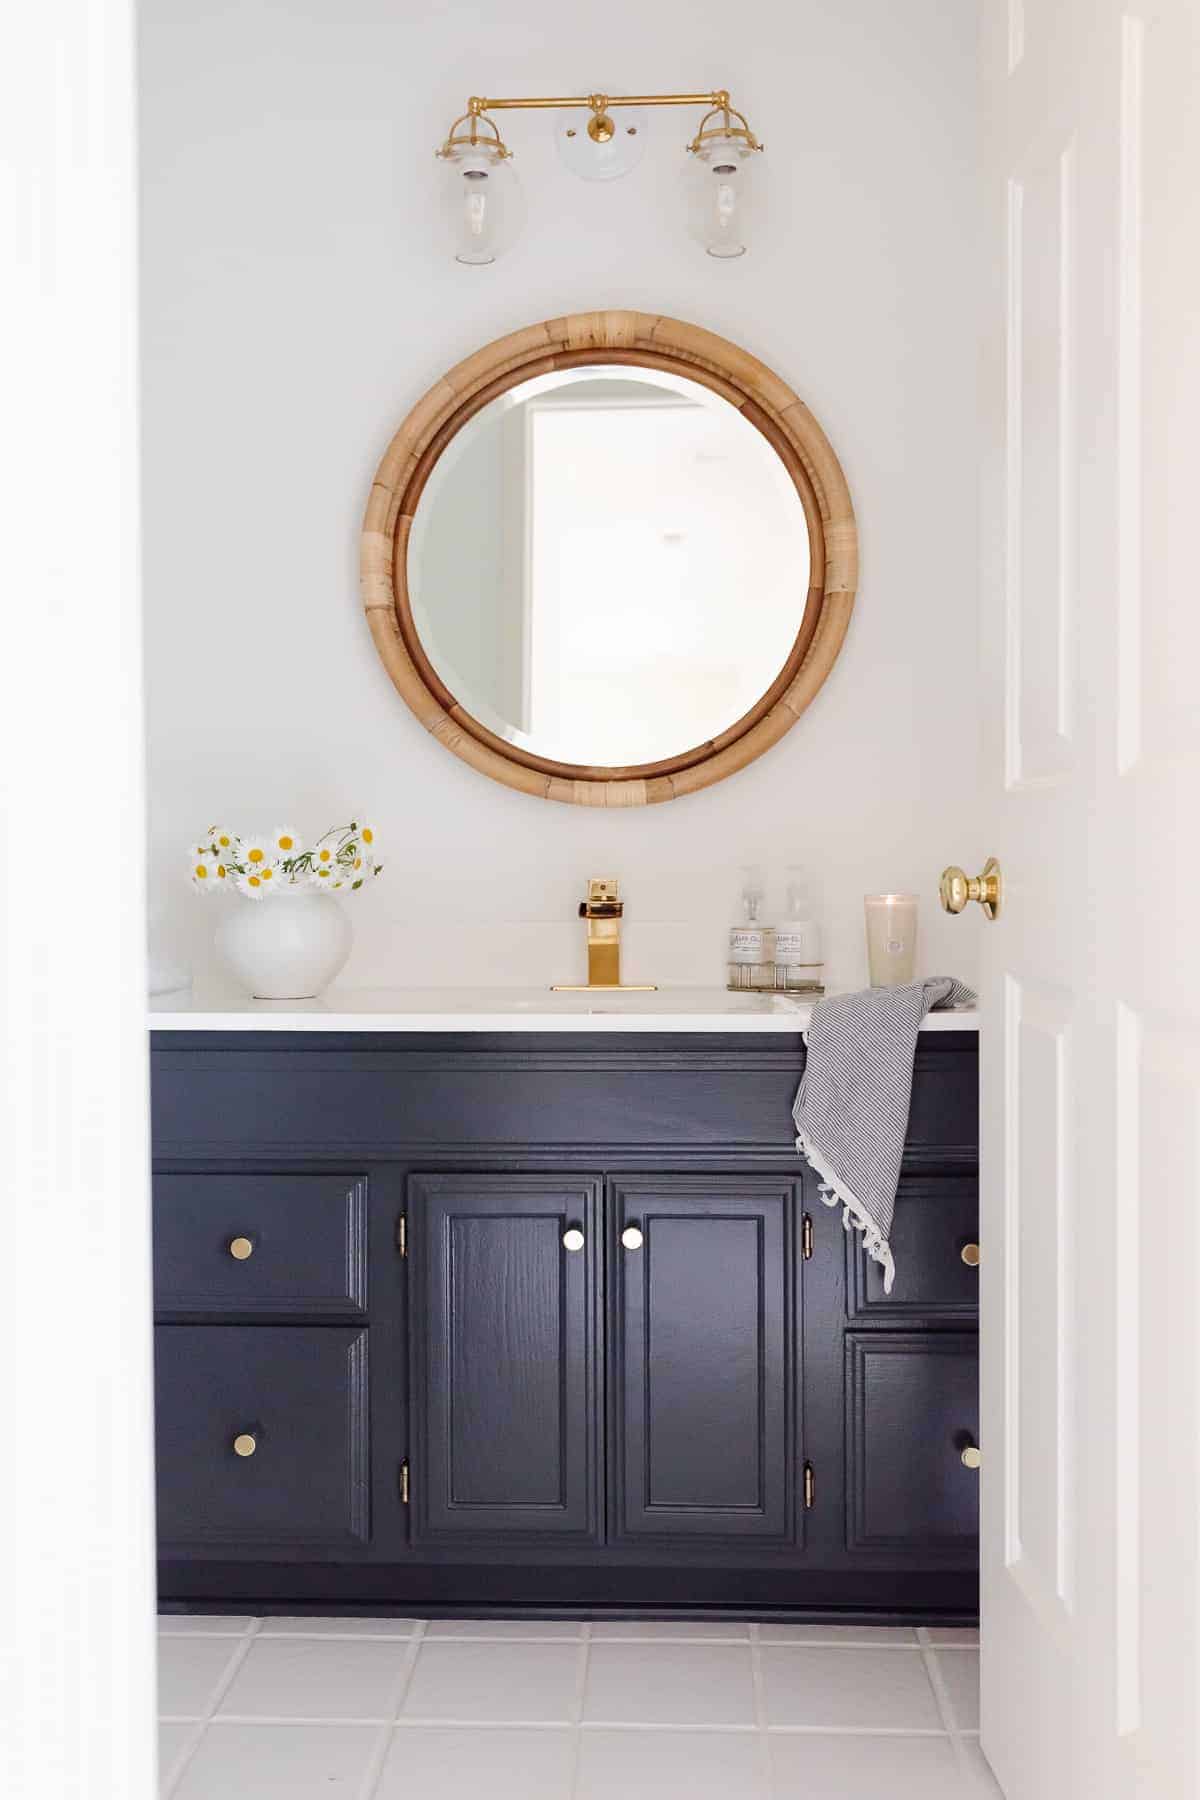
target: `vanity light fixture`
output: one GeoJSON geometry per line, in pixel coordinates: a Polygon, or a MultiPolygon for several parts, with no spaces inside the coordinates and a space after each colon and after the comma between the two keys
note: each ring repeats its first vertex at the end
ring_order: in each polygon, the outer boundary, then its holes
{"type": "Polygon", "coordinates": [[[694,138],[687,144],[689,229],[711,256],[727,259],[743,255],[747,242],[747,191],[754,154],[763,148],[744,115],[731,106],[728,90],[615,98],[599,93],[576,97],[470,98],[466,112],[455,120],[437,154],[445,173],[445,196],[454,238],[456,261],[475,267],[492,263],[517,239],[523,220],[523,205],[511,155],[491,114],[500,110],[585,109],[590,113],[585,134],[568,126],[560,146],[568,166],[587,179],[608,179],[626,172],[640,154],[644,141],[635,122],[622,127],[612,118],[612,109],[664,106],[706,106],[694,138]]]}

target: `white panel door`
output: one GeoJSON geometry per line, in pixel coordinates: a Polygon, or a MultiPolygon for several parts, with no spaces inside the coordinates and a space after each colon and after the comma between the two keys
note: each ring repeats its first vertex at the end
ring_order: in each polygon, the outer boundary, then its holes
{"type": "Polygon", "coordinates": [[[984,781],[977,855],[998,854],[1005,874],[1004,910],[994,925],[977,918],[983,946],[983,1745],[1010,1800],[1194,1797],[1200,1790],[1200,1337],[1196,1325],[1200,1244],[1200,533],[1200,4],[1195,0],[1011,0],[984,7],[985,336],[982,620],[984,781]]]}

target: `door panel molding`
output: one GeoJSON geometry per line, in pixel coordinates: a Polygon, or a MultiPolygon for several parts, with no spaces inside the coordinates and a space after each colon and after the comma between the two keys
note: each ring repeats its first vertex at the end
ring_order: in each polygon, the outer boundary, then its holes
{"type": "Polygon", "coordinates": [[[601,1268],[600,1178],[535,1174],[416,1174],[409,1181],[409,1265],[416,1292],[410,1314],[416,1443],[411,1460],[413,1543],[498,1541],[509,1535],[594,1543],[601,1539],[598,1430],[601,1410],[597,1331],[601,1268]],[[583,1248],[569,1251],[562,1238],[572,1226],[583,1231],[583,1248]]]}
{"type": "Polygon", "coordinates": [[[1060,1632],[1074,1607],[1075,1549],[1073,1283],[1076,1226],[1071,1143],[1074,1093],[1073,1001],[1068,991],[1008,972],[1005,977],[1005,1107],[1007,1142],[1005,1164],[1005,1561],[1010,1574],[1045,1621],[1060,1632]]]}
{"type": "Polygon", "coordinates": [[[795,1429],[797,1338],[795,1331],[795,1206],[799,1183],[772,1176],[620,1176],[610,1186],[611,1317],[610,1500],[613,1541],[715,1538],[787,1543],[795,1539],[795,1429]],[[641,1248],[626,1250],[621,1231],[635,1221],[644,1236],[641,1248]]]}
{"type": "Polygon", "coordinates": [[[1009,790],[1058,783],[1073,770],[1077,649],[1078,433],[1076,400],[1077,152],[1073,131],[1009,174],[1007,193],[1005,580],[1005,777],[1009,790]]]}

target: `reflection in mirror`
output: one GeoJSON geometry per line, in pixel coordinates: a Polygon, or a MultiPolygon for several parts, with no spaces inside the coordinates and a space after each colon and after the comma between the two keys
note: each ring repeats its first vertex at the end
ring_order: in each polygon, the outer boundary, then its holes
{"type": "Polygon", "coordinates": [[[621,767],[670,759],[718,736],[758,703],[788,660],[801,624],[809,579],[809,535],[800,496],[776,451],[736,407],[698,383],[654,369],[609,365],[560,371],[529,379],[489,403],[451,439],[434,467],[417,506],[408,552],[408,579],[414,625],[431,667],[463,708],[499,737],[542,758],[595,767],[621,767]]]}

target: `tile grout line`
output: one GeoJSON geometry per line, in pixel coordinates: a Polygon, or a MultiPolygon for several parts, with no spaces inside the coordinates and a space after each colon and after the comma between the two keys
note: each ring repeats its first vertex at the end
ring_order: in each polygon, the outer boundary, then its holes
{"type": "Polygon", "coordinates": [[[158,1794],[165,1800],[173,1793],[205,1730],[205,1720],[199,1719],[191,1721],[171,1720],[158,1720],[157,1724],[160,1731],[163,1723],[188,1725],[188,1733],[180,1750],[176,1752],[176,1759],[169,1771],[163,1771],[161,1753],[158,1757],[158,1794]]]}
{"type": "Polygon", "coordinates": [[[448,1729],[461,1732],[518,1731],[551,1735],[563,1735],[576,1729],[569,1721],[540,1719],[459,1717],[441,1714],[424,1718],[396,1720],[394,1728],[398,1734],[419,1734],[448,1729]]]}
{"type": "Polygon", "coordinates": [[[374,1800],[383,1772],[391,1745],[395,1739],[395,1727],[410,1688],[418,1657],[426,1635],[427,1621],[419,1620],[413,1633],[407,1642],[405,1655],[397,1686],[390,1720],[382,1725],[360,1787],[360,1800],[374,1800]]]}
{"type": "Polygon", "coordinates": [[[968,1763],[966,1750],[959,1730],[947,1687],[937,1660],[937,1654],[926,1628],[918,1628],[918,1638],[925,1667],[946,1732],[949,1736],[960,1774],[973,1781],[973,1774],[968,1763]]]}
{"type": "Polygon", "coordinates": [[[247,1631],[232,1640],[234,1648],[214,1686],[210,1691],[206,1707],[197,1723],[199,1728],[194,1734],[184,1755],[180,1758],[161,1800],[167,1800],[174,1793],[215,1715],[216,1710],[250,1651],[262,1622],[260,1619],[252,1619],[247,1631]]]}
{"type": "Polygon", "coordinates": [[[572,1711],[572,1742],[570,1772],[567,1790],[568,1800],[576,1800],[578,1789],[582,1756],[582,1725],[591,1647],[591,1622],[583,1622],[577,1653],[576,1683],[572,1711]]]}
{"type": "Polygon", "coordinates": [[[413,1631],[389,1633],[370,1633],[347,1631],[280,1632],[267,1629],[258,1634],[266,1641],[274,1643],[309,1642],[338,1643],[342,1642],[407,1644],[417,1633],[413,1631]]]}
{"type": "MultiPolygon", "coordinates": [[[[867,1649],[895,1654],[911,1654],[920,1646],[915,1642],[887,1641],[879,1644],[865,1637],[850,1639],[805,1639],[797,1638],[768,1640],[767,1647],[773,1652],[777,1650],[787,1651],[820,1649],[826,1651],[844,1652],[867,1649]]],[[[710,1641],[731,1642],[735,1640],[705,1640],[710,1641]]],[[[971,1648],[966,1645],[953,1648],[971,1648]]]]}
{"type": "Polygon", "coordinates": [[[208,1631],[179,1629],[174,1623],[177,1618],[198,1617],[203,1615],[160,1615],[156,1615],[158,1637],[181,1638],[192,1640],[223,1639],[240,1639],[253,1634],[252,1627],[259,1622],[252,1617],[245,1620],[240,1629],[220,1629],[208,1631]]]}
{"type": "Polygon", "coordinates": [[[764,1780],[764,1794],[770,1796],[773,1782],[765,1689],[762,1660],[762,1647],[759,1627],[756,1623],[750,1625],[750,1643],[753,1698],[760,1764],[764,1780]]]}
{"type": "MultiPolygon", "coordinates": [[[[418,1734],[443,1728],[466,1732],[493,1731],[521,1731],[546,1734],[560,1734],[575,1729],[569,1722],[541,1719],[486,1719],[441,1715],[417,1720],[399,1720],[396,1725],[398,1732],[418,1734]]],[[[713,1723],[698,1721],[632,1721],[616,1719],[585,1721],[578,1729],[584,1736],[601,1732],[630,1734],[647,1733],[751,1736],[759,1731],[755,1724],[713,1723]]],[[[942,1727],[912,1727],[891,1723],[879,1726],[847,1725],[769,1725],[768,1735],[806,1735],[844,1738],[860,1737],[945,1738],[952,1735],[942,1727]]],[[[294,1716],[283,1717],[255,1715],[236,1721],[246,1723],[323,1723],[368,1724],[381,1722],[373,1719],[347,1719],[344,1715],[299,1719],[294,1716]]],[[[963,1737],[978,1737],[978,1732],[963,1732],[963,1737]]]]}
{"type": "MultiPolygon", "coordinates": [[[[768,1738],[795,1736],[813,1736],[837,1738],[867,1738],[946,1739],[950,1734],[940,1727],[913,1727],[891,1724],[880,1726],[846,1726],[777,1724],[767,1727],[768,1738]]],[[[749,1732],[752,1727],[720,1726],[662,1726],[651,1728],[662,1730],[734,1731],[749,1732]]],[[[628,1726],[621,1729],[636,1729],[628,1726]]]]}

